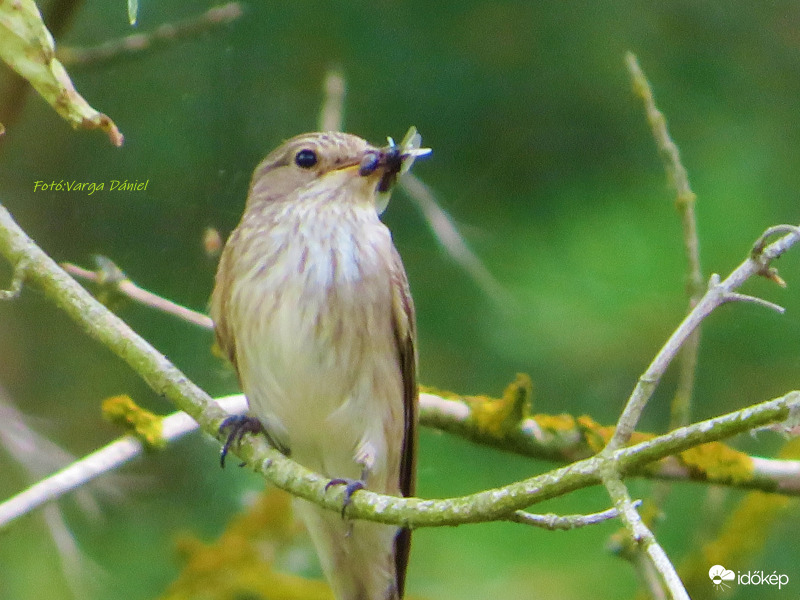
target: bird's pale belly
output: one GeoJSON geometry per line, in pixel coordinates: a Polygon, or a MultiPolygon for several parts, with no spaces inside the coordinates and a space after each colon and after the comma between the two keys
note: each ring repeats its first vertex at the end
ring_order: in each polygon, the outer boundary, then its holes
{"type": "Polygon", "coordinates": [[[387,284],[385,294],[371,298],[358,297],[349,284],[347,292],[336,289],[335,284],[327,289],[283,289],[278,297],[251,304],[250,308],[259,311],[255,318],[242,320],[258,326],[238,332],[241,380],[253,414],[262,421],[272,437],[289,451],[292,457],[305,466],[333,478],[360,478],[366,470],[374,490],[390,487],[386,465],[387,459],[395,460],[400,444],[386,439],[403,433],[391,431],[391,424],[402,411],[402,387],[393,338],[389,289],[387,284]]]}

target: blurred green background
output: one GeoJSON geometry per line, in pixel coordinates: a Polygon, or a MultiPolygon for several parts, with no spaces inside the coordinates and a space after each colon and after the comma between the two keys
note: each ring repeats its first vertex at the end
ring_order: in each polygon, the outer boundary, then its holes
{"type": "MultiPolygon", "coordinates": [[[[521,370],[533,376],[536,412],[588,413],[604,424],[614,421],[638,376],[683,316],[686,274],[679,219],[639,101],[633,97],[623,59],[627,49],[637,53],[680,149],[696,194],[704,274],[727,273],[743,260],[756,237],[770,224],[800,222],[800,6],[795,2],[524,2],[464,0],[457,2],[246,2],[241,20],[106,64],[69,68],[77,88],[92,105],[115,120],[127,139],[118,150],[99,132],[74,132],[33,91],[12,103],[13,73],[0,70],[0,119],[8,129],[0,141],[0,200],[53,258],[89,265],[92,253],[110,256],[137,284],[202,311],[212,288],[215,262],[203,253],[202,230],[211,225],[227,235],[239,219],[253,166],[284,139],[316,127],[325,71],[337,67],[347,79],[345,129],[378,143],[416,124],[433,155],[413,168],[457,222],[463,235],[513,299],[500,305],[485,294],[439,247],[420,213],[398,192],[385,216],[408,270],[419,316],[420,382],[465,393],[498,393],[521,370]],[[106,181],[150,180],[144,192],[34,192],[34,181],[106,181]]],[[[217,468],[217,445],[196,435],[124,469],[123,498],[102,498],[98,515],[83,513],[71,498],[60,504],[84,556],[81,574],[92,582],[85,598],[155,599],[179,571],[173,538],[185,530],[213,540],[260,481],[242,470],[217,468]]],[[[504,523],[417,532],[409,574],[409,592],[421,598],[625,598],[634,595],[638,579],[629,565],[605,550],[615,522],[579,531],[550,533],[504,523]]],[[[124,392],[158,413],[173,410],[120,361],[84,335],[36,290],[26,290],[18,301],[0,304],[0,385],[5,396],[31,417],[37,429],[76,455],[86,454],[119,434],[99,416],[100,399],[124,392]]],[[[745,289],[788,307],[783,317],[752,305],[723,306],[703,330],[694,418],[710,417],[796,389],[800,376],[800,257],[796,251],[779,261],[787,291],[759,280],[745,289]]],[[[482,448],[430,431],[421,432],[418,493],[429,498],[468,493],[541,472],[552,466],[482,448]]],[[[41,517],[34,514],[0,535],[0,599],[74,598],[41,517]]],[[[211,334],[127,303],[118,313],[212,395],[235,392],[235,377],[211,352],[211,334]]],[[[789,598],[800,594],[800,522],[795,505],[747,568],[790,575],[785,589],[734,587],[732,598],[789,598]]],[[[677,563],[695,546],[708,502],[702,486],[680,483],[670,497],[657,535],[677,563]]],[[[88,46],[131,33],[122,1],[82,2],[59,28],[58,44],[88,46]]],[[[212,4],[189,0],[179,3],[142,2],[138,31],[198,14],[212,4]]],[[[537,512],[590,512],[608,507],[606,493],[596,488],[536,508],[537,512]]],[[[675,372],[670,371],[644,416],[643,429],[663,431],[675,372]]],[[[24,472],[0,449],[0,498],[27,486],[24,472]]],[[[772,454],[780,442],[770,433],[739,443],[753,453],[772,454]]],[[[636,482],[633,493],[647,497],[652,485],[636,482]]],[[[725,493],[722,507],[730,507],[743,494],[725,493]]],[[[0,263],[0,286],[9,281],[8,264],[0,263]]]]}

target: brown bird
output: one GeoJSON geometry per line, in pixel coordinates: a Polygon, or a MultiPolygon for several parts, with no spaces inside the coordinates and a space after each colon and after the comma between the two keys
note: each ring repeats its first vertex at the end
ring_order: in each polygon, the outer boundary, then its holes
{"type": "MultiPolygon", "coordinates": [[[[211,307],[218,343],[233,363],[253,416],[272,444],[301,464],[346,486],[346,506],[352,493],[362,488],[385,494],[411,496],[414,492],[418,389],[416,381],[415,314],[406,274],[387,227],[379,219],[395,180],[415,158],[430,151],[419,148],[420,137],[413,128],[402,145],[378,148],[353,135],[337,132],[309,133],[292,138],[267,156],[254,172],[243,217],[227,242],[218,267],[211,307]]],[[[294,505],[305,522],[337,600],[395,600],[402,598],[410,544],[410,530],[365,521],[347,522],[342,515],[298,499],[294,505]]],[[[235,421],[229,442],[254,425],[248,419],[235,421]]]]}

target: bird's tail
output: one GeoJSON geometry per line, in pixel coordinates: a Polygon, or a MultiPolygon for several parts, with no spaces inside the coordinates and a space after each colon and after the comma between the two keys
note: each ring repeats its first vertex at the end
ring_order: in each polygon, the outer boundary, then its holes
{"type": "Polygon", "coordinates": [[[398,576],[395,558],[395,539],[398,533],[398,527],[365,521],[352,521],[344,519],[339,513],[323,509],[298,498],[295,502],[295,510],[305,523],[318,554],[324,572],[337,600],[401,600],[399,590],[404,573],[398,576]]]}

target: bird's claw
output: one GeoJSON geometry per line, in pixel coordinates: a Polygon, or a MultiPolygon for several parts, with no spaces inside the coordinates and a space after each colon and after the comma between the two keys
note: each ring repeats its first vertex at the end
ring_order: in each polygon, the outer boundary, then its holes
{"type": "Polygon", "coordinates": [[[355,492],[360,490],[365,489],[365,481],[361,479],[337,478],[330,480],[325,487],[325,492],[331,487],[337,485],[343,485],[345,486],[343,503],[341,512],[342,518],[345,518],[345,511],[352,501],[352,497],[355,492]]]}
{"type": "Polygon", "coordinates": [[[246,433],[259,433],[264,431],[263,426],[259,420],[253,417],[245,415],[232,415],[223,420],[219,428],[220,433],[229,430],[225,443],[221,449],[220,458],[220,464],[223,469],[225,465],[225,460],[229,450],[234,444],[238,444],[246,433]]]}

